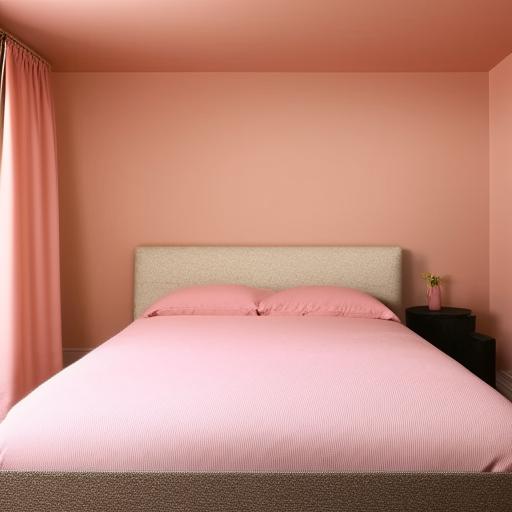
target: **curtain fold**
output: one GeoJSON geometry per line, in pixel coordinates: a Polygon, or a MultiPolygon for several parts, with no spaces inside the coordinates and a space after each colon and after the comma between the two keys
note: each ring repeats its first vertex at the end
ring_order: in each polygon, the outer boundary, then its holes
{"type": "Polygon", "coordinates": [[[62,367],[60,308],[57,170],[54,121],[48,66],[8,37],[4,41],[3,117],[0,152],[0,421],[11,406],[62,367]]]}
{"type": "Polygon", "coordinates": [[[0,157],[1,159],[2,146],[3,120],[4,102],[5,64],[5,42],[6,38],[4,34],[0,32],[0,157]]]}

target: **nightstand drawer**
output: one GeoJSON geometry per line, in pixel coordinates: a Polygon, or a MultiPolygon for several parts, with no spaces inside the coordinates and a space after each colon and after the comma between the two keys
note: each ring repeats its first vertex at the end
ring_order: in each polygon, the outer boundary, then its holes
{"type": "Polygon", "coordinates": [[[495,386],[495,339],[475,332],[476,319],[469,309],[455,308],[443,308],[439,311],[429,311],[426,306],[421,306],[406,309],[406,323],[409,328],[463,365],[493,387],[495,386]]]}
{"type": "Polygon", "coordinates": [[[463,365],[490,385],[495,387],[496,373],[496,342],[494,338],[478,333],[474,332],[469,334],[467,338],[460,346],[461,350],[456,358],[463,365]]]}
{"type": "Polygon", "coordinates": [[[474,315],[455,318],[448,317],[438,319],[434,322],[428,318],[423,317],[417,318],[413,321],[407,321],[408,327],[443,351],[447,353],[455,355],[461,345],[461,341],[466,339],[469,334],[475,331],[476,323],[476,319],[474,315]]]}

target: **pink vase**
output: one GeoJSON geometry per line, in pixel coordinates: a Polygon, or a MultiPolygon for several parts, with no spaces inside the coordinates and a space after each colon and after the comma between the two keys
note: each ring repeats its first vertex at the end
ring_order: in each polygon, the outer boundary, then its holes
{"type": "Polygon", "coordinates": [[[441,290],[440,286],[427,286],[427,297],[428,309],[432,311],[439,311],[441,308],[441,290]]]}

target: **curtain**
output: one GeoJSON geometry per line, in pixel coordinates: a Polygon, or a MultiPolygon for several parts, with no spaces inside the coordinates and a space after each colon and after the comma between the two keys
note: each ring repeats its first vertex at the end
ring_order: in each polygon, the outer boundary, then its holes
{"type": "Polygon", "coordinates": [[[48,65],[8,37],[3,37],[4,58],[2,118],[0,152],[0,421],[11,406],[62,367],[60,308],[58,217],[57,174],[54,121],[48,65]]]}
{"type": "Polygon", "coordinates": [[[2,145],[3,122],[4,100],[4,88],[5,66],[5,35],[2,33],[0,33],[0,157],[1,159],[2,145]]]}

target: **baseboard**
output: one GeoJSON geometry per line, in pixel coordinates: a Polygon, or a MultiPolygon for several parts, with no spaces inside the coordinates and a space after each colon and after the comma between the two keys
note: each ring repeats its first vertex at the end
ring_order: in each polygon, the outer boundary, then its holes
{"type": "Polygon", "coordinates": [[[512,370],[503,370],[497,372],[496,377],[496,386],[497,390],[510,400],[512,401],[512,370]]]}
{"type": "Polygon", "coordinates": [[[87,348],[63,348],[63,365],[64,367],[68,366],[76,361],[91,351],[93,349],[87,348]]]}

